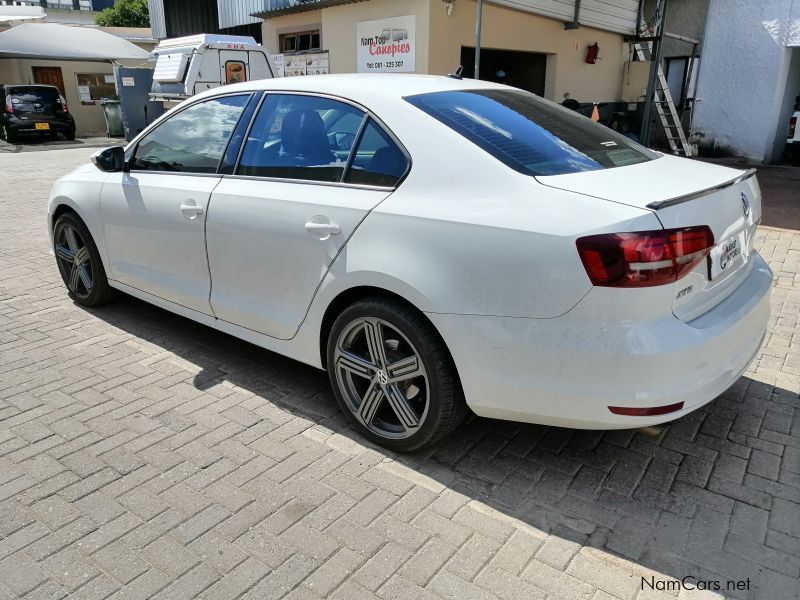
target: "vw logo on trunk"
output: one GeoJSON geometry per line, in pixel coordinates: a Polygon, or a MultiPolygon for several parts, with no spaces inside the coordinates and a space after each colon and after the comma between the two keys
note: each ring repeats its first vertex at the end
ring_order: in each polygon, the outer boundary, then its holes
{"type": "Polygon", "coordinates": [[[742,191],[741,196],[742,208],[744,216],[746,219],[750,217],[751,211],[751,206],[746,194],[742,191]]]}

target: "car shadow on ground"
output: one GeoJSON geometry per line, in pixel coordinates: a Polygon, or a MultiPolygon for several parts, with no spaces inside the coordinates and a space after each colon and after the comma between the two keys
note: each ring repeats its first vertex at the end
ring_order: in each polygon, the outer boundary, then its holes
{"type": "Polygon", "coordinates": [[[779,481],[780,454],[789,436],[798,444],[798,423],[792,423],[793,410],[799,406],[798,394],[744,377],[715,401],[666,427],[655,436],[632,430],[586,431],[515,423],[471,417],[449,439],[433,448],[410,454],[395,454],[373,446],[350,428],[330,393],[326,374],[122,294],[113,304],[89,312],[115,327],[177,355],[199,369],[192,382],[197,389],[207,390],[226,381],[311,421],[322,430],[340,433],[459,493],[562,539],[566,557],[570,546],[590,545],[671,578],[693,577],[702,580],[737,581],[750,578],[749,590],[726,592],[730,597],[781,597],[780,590],[796,590],[800,560],[763,546],[768,529],[798,535],[800,511],[793,510],[800,501],[800,475],[789,474],[794,481],[779,481]]]}

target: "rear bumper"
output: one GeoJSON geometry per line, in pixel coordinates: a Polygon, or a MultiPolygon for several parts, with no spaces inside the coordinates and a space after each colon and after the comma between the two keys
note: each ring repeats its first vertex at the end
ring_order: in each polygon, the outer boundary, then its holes
{"type": "Polygon", "coordinates": [[[40,121],[32,120],[23,121],[16,119],[13,121],[9,121],[5,124],[9,131],[19,135],[32,134],[46,134],[51,132],[64,133],[75,132],[75,125],[74,121],[52,121],[44,119],[40,121]],[[48,123],[50,129],[44,130],[36,130],[36,124],[37,122],[48,123]]]}
{"type": "Polygon", "coordinates": [[[593,290],[570,313],[554,319],[532,319],[434,314],[427,314],[446,340],[456,362],[469,406],[480,416],[587,429],[607,429],[641,427],[674,420],[706,404],[732,385],[743,373],[758,352],[767,329],[772,274],[764,260],[756,253],[751,271],[738,288],[716,307],[689,323],[671,316],[652,320],[625,320],[614,316],[625,312],[608,304],[609,295],[593,290]],[[664,415],[643,417],[612,414],[608,406],[649,407],[670,405],[683,402],[682,409],[664,415]]]}

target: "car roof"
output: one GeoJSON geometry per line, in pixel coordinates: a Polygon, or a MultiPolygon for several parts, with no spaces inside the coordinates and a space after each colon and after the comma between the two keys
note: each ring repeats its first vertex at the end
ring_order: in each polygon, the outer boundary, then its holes
{"type": "Polygon", "coordinates": [[[8,88],[41,88],[58,89],[57,86],[50,85],[44,84],[31,84],[19,83],[17,84],[2,84],[8,88]]]}
{"type": "Polygon", "coordinates": [[[239,91],[254,91],[258,90],[277,91],[293,91],[336,95],[356,101],[397,100],[411,95],[447,91],[486,89],[509,89],[504,85],[478,80],[445,76],[411,74],[330,74],[296,77],[284,77],[251,81],[215,88],[194,97],[207,97],[239,91]]]}

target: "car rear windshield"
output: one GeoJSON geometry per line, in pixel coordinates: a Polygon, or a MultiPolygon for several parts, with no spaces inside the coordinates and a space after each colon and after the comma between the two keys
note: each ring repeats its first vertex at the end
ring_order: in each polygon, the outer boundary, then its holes
{"type": "Polygon", "coordinates": [[[443,123],[513,169],[529,175],[555,175],[605,169],[635,164],[655,159],[659,156],[622,135],[575,112],[524,91],[492,89],[484,90],[438,92],[407,97],[407,101],[443,123]]]}
{"type": "Polygon", "coordinates": [[[58,101],[59,95],[57,88],[30,86],[14,86],[9,89],[11,98],[25,103],[38,102],[54,103],[58,101]]]}

